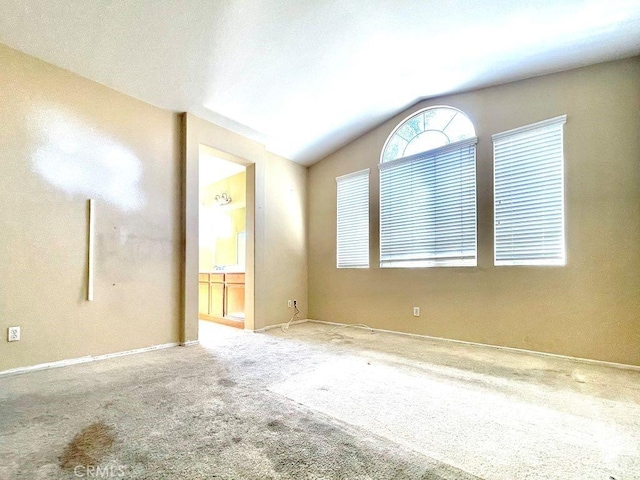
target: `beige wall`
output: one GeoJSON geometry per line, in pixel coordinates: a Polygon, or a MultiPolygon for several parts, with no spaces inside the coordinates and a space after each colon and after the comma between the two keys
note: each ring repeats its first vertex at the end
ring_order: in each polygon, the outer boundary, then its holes
{"type": "Polygon", "coordinates": [[[180,128],[178,116],[149,105],[0,45],[0,232],[0,370],[84,356],[102,354],[179,341],[180,305],[180,128]],[[87,302],[87,198],[96,200],[95,301],[87,302]],[[22,341],[11,343],[6,342],[6,327],[16,325],[22,327],[22,341]]]}
{"type": "Polygon", "coordinates": [[[640,58],[633,58],[442,98],[418,104],[331,155],[310,168],[308,185],[309,257],[309,318],[348,323],[368,323],[371,327],[631,364],[640,365],[640,84],[640,58]],[[382,146],[394,127],[408,114],[426,106],[445,104],[466,111],[477,130],[478,268],[379,269],[379,171],[377,167],[382,146]],[[492,156],[492,134],[563,114],[569,115],[565,126],[567,267],[493,267],[492,156]],[[371,269],[336,269],[335,264],[335,177],[367,167],[371,168],[371,269]],[[422,307],[419,319],[412,316],[413,305],[422,307]]]}
{"type": "Polygon", "coordinates": [[[306,168],[266,152],[265,146],[188,114],[179,115],[149,105],[4,46],[0,44],[0,231],[0,371],[85,356],[112,353],[168,343],[197,339],[198,225],[198,161],[200,144],[213,148],[223,158],[246,165],[247,191],[247,283],[246,328],[255,329],[289,320],[286,299],[298,298],[302,307],[301,318],[305,318],[307,301],[306,168]],[[96,201],[95,301],[87,302],[88,198],[96,201]],[[22,341],[9,343],[6,338],[7,326],[21,326],[22,341]]]}
{"type": "Polygon", "coordinates": [[[265,236],[266,254],[264,271],[266,283],[264,297],[266,326],[289,321],[293,314],[293,310],[287,307],[287,300],[297,300],[300,311],[299,319],[307,319],[308,305],[308,292],[306,201],[307,168],[272,154],[267,153],[266,191],[269,193],[266,200],[265,236]]]}

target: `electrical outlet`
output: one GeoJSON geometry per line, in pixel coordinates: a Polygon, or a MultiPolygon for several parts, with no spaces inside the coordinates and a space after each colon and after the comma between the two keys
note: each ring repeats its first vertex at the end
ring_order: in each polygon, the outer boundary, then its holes
{"type": "Polygon", "coordinates": [[[20,340],[20,329],[19,325],[14,327],[9,327],[8,330],[8,340],[9,342],[18,341],[20,340]]]}
{"type": "Polygon", "coordinates": [[[420,315],[420,307],[414,306],[413,309],[413,316],[415,317],[419,317],[420,315]]]}
{"type": "Polygon", "coordinates": [[[297,307],[297,300],[294,299],[293,302],[293,306],[296,307],[297,307]]]}
{"type": "Polygon", "coordinates": [[[287,306],[288,308],[292,308],[292,300],[288,300],[287,302],[287,306]]]}

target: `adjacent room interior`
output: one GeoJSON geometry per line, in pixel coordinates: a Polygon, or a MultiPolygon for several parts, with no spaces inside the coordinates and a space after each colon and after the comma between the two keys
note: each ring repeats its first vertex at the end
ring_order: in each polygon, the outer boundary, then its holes
{"type": "Polygon", "coordinates": [[[246,184],[247,180],[246,169],[243,165],[217,157],[205,146],[200,146],[199,155],[199,229],[198,316],[199,320],[210,321],[244,329],[245,307],[246,245],[246,184]]]}
{"type": "Polygon", "coordinates": [[[11,1],[0,5],[0,227],[0,459],[0,479],[149,478],[202,479],[524,479],[629,480],[640,476],[640,5],[629,1],[487,2],[368,2],[366,9],[354,2],[189,2],[185,4],[11,1]]]}

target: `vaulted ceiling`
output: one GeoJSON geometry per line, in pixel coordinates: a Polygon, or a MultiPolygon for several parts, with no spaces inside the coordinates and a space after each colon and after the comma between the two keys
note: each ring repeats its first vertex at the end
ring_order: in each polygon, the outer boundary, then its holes
{"type": "Polygon", "coordinates": [[[140,99],[170,110],[190,112],[266,144],[269,150],[303,164],[311,164],[420,99],[525,78],[599,62],[640,54],[640,0],[176,0],[5,0],[0,3],[0,42],[140,99]]]}

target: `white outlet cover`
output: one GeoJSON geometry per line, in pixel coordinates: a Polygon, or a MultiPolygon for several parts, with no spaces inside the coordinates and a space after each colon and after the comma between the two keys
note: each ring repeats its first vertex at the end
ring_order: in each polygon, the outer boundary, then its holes
{"type": "Polygon", "coordinates": [[[19,341],[20,339],[20,327],[9,327],[8,330],[8,341],[10,342],[15,341],[19,341]]]}
{"type": "Polygon", "coordinates": [[[413,316],[417,317],[420,316],[420,307],[413,307],[413,316]]]}

